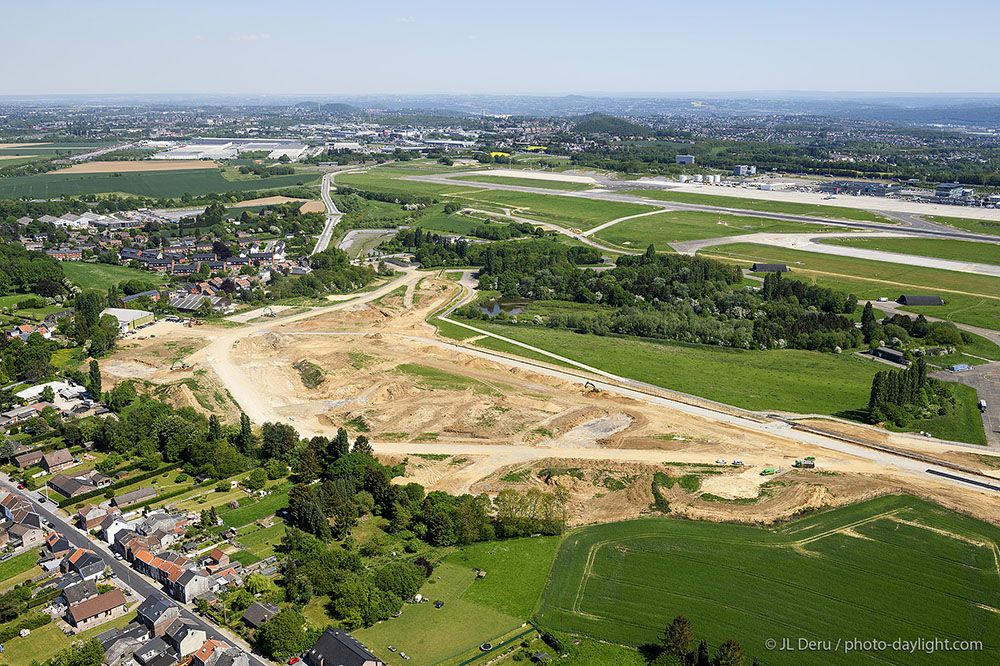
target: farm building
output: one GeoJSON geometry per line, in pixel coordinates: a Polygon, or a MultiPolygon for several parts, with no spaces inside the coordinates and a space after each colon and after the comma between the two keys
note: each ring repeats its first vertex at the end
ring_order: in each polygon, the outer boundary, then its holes
{"type": "Polygon", "coordinates": [[[112,499],[112,505],[120,508],[155,498],[158,494],[155,488],[149,487],[144,487],[117,496],[112,499]]]}
{"type": "Polygon", "coordinates": [[[899,364],[907,364],[903,352],[895,349],[884,347],[877,347],[871,351],[873,356],[899,364]]]}
{"type": "Polygon", "coordinates": [[[940,296],[932,295],[901,295],[897,300],[897,302],[903,305],[916,306],[940,306],[946,304],[940,296]]]}
{"type": "Polygon", "coordinates": [[[154,317],[153,313],[147,311],[115,308],[107,308],[101,312],[101,316],[108,315],[115,317],[118,322],[121,336],[129,332],[135,330],[139,327],[154,322],[154,317]]]}
{"type": "Polygon", "coordinates": [[[786,265],[782,263],[754,263],[751,268],[752,272],[779,273],[788,272],[788,269],[786,265]]]}

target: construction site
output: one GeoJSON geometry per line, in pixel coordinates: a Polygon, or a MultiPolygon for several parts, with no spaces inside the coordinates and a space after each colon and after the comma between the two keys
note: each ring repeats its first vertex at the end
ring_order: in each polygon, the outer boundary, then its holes
{"type": "Polygon", "coordinates": [[[271,309],[232,316],[233,326],[189,326],[157,322],[155,334],[123,344],[117,354],[101,362],[108,380],[140,379],[163,399],[236,421],[243,410],[257,426],[267,421],[292,424],[301,437],[331,436],[342,426],[354,435],[365,434],[385,461],[406,461],[406,475],[397,483],[418,482],[431,490],[493,494],[505,488],[564,487],[570,492],[570,524],[606,522],[652,514],[656,491],[669,503],[671,515],[711,520],[770,523],[819,507],[843,505],[889,493],[908,492],[996,523],[1000,492],[924,472],[924,468],[948,469],[987,484],[1000,484],[1000,458],[989,450],[836,421],[809,419],[792,422],[611,380],[604,376],[478,346],[482,334],[458,342],[440,335],[434,317],[471,294],[469,288],[438,273],[409,269],[375,289],[321,308],[271,309]]]}

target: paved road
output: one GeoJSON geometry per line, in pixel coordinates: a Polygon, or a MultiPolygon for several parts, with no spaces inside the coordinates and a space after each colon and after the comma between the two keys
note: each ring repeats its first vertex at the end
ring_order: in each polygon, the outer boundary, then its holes
{"type": "MultiPolygon", "coordinates": [[[[892,263],[996,277],[1000,277],[1000,265],[975,263],[870,249],[860,246],[845,246],[816,242],[820,240],[834,238],[912,238],[911,233],[898,232],[831,233],[819,235],[806,233],[757,233],[695,240],[669,244],[679,253],[692,255],[701,249],[733,243],[751,243],[768,245],[802,251],[892,263]]],[[[1000,238],[996,238],[985,242],[1000,243],[1000,238]]],[[[1000,257],[1000,245],[996,250],[1000,257]]]]}
{"type": "Polygon", "coordinates": [[[976,390],[977,400],[985,400],[987,404],[987,409],[982,415],[984,429],[989,446],[995,450],[1000,450],[1000,362],[993,362],[987,364],[972,366],[969,370],[957,372],[943,371],[931,373],[932,376],[945,381],[954,381],[971,387],[976,390]]]}
{"type": "MultiPolygon", "coordinates": [[[[54,529],[65,536],[73,546],[90,550],[100,556],[115,575],[133,589],[138,596],[143,598],[163,593],[163,591],[135,572],[124,561],[116,560],[106,544],[91,540],[59,515],[51,501],[39,502],[40,494],[36,491],[18,490],[5,474],[0,474],[0,485],[13,492],[20,494],[30,500],[39,516],[50,521],[54,529]]],[[[206,632],[207,638],[225,641],[228,645],[243,646],[243,642],[221,631],[217,626],[190,611],[186,606],[175,604],[180,608],[181,616],[193,622],[206,632]]],[[[255,666],[270,666],[271,662],[250,654],[250,665],[255,666]]]]}
{"type": "Polygon", "coordinates": [[[323,175],[321,186],[321,198],[327,210],[326,224],[318,239],[311,254],[316,254],[327,249],[331,240],[334,229],[341,218],[342,214],[336,207],[330,194],[330,186],[333,180],[334,173],[328,173],[323,175]]]}
{"type": "MultiPolygon", "coordinates": [[[[961,330],[967,331],[983,337],[1000,346],[1000,331],[964,324],[924,314],[925,318],[929,321],[934,322],[948,321],[961,330]]],[[[912,318],[916,317],[918,313],[902,309],[898,303],[891,301],[882,302],[876,301],[870,301],[873,307],[880,310],[888,315],[892,315],[899,314],[908,316],[912,318]]],[[[864,302],[859,302],[859,307],[864,307],[864,302]]]]}

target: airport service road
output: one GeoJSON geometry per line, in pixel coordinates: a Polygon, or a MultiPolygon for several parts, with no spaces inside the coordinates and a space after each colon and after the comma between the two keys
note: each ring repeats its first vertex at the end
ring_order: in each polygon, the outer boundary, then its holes
{"type": "MultiPolygon", "coordinates": [[[[929,321],[934,322],[948,321],[953,324],[958,328],[975,334],[985,338],[1000,346],[1000,331],[978,327],[961,323],[954,322],[924,314],[925,318],[929,321]]],[[[873,307],[878,309],[890,316],[897,314],[913,317],[914,313],[901,309],[898,303],[890,301],[870,301],[873,307]]],[[[859,301],[859,305],[863,305],[859,301]]]]}
{"type": "MultiPolygon", "coordinates": [[[[819,236],[815,234],[785,233],[759,233],[689,241],[669,244],[679,253],[694,255],[698,250],[715,246],[733,243],[749,243],[769,245],[797,250],[892,263],[900,263],[908,265],[989,276],[1000,277],[1000,265],[995,265],[966,262],[929,257],[816,242],[817,239],[836,238],[913,238],[910,234],[902,233],[876,232],[855,234],[826,234],[819,236]]],[[[1000,237],[990,242],[1000,243],[1000,237]]],[[[1000,254],[1000,245],[997,250],[1000,254]]]]}
{"type": "MultiPolygon", "coordinates": [[[[90,539],[58,514],[51,501],[39,502],[40,495],[37,491],[19,490],[9,480],[5,474],[0,473],[0,485],[14,493],[24,496],[31,502],[39,516],[49,521],[55,530],[65,536],[73,546],[90,550],[102,558],[113,574],[128,585],[141,599],[164,593],[142,576],[133,571],[124,561],[116,560],[106,544],[90,539]]],[[[196,615],[183,605],[175,604],[180,609],[181,617],[192,622],[205,631],[208,638],[224,641],[229,645],[247,648],[245,643],[219,630],[217,626],[196,615]]],[[[272,663],[247,652],[252,666],[268,666],[272,663]]]]}
{"type": "MultiPolygon", "coordinates": [[[[793,214],[758,211],[713,205],[684,203],[673,201],[661,201],[615,191],[613,189],[652,189],[635,182],[624,182],[611,189],[598,189],[579,191],[566,191],[518,185],[454,180],[456,176],[467,176],[470,172],[460,172],[452,174],[430,174],[404,177],[400,179],[482,189],[500,190],[607,201],[641,204],[667,210],[703,211],[770,219],[876,231],[894,231],[912,237],[943,238],[967,240],[996,240],[996,237],[968,232],[920,219],[917,213],[906,219],[919,220],[916,224],[902,229],[896,225],[854,221],[793,214]]],[[[929,210],[924,214],[933,214],[959,216],[970,213],[962,209],[942,213],[929,210]]],[[[722,196],[734,195],[740,188],[722,188],[723,191],[713,193],[722,196]]],[[[900,219],[901,213],[891,213],[888,215],[900,219]]],[[[871,210],[880,215],[885,211],[871,210]]],[[[744,198],[750,197],[743,193],[744,198]]]]}

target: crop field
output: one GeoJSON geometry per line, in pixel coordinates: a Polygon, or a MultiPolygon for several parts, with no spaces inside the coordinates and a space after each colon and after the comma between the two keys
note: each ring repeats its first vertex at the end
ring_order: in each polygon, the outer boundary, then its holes
{"type": "Polygon", "coordinates": [[[99,263],[79,262],[62,262],[64,273],[69,279],[78,284],[84,289],[94,289],[107,290],[110,286],[126,280],[136,279],[157,284],[165,284],[165,275],[152,271],[142,271],[123,266],[99,263]]]}
{"type": "Polygon", "coordinates": [[[781,213],[870,222],[892,223],[892,221],[872,212],[859,209],[831,206],[747,198],[665,190],[634,190],[627,193],[653,199],[765,212],[781,213]]]}
{"type": "Polygon", "coordinates": [[[51,172],[55,174],[104,173],[123,173],[191,170],[208,169],[217,169],[218,165],[214,161],[208,160],[156,160],[106,161],[95,160],[81,162],[68,167],[51,172]]]}
{"type": "Polygon", "coordinates": [[[854,293],[860,299],[895,298],[904,293],[939,294],[946,302],[946,306],[906,307],[905,310],[995,330],[1000,329],[1000,278],[959,272],[801,251],[754,244],[737,243],[719,246],[698,252],[698,254],[735,262],[745,266],[757,261],[769,261],[786,263],[792,272],[785,277],[806,279],[821,285],[854,293]]]}
{"type": "Polygon", "coordinates": [[[1000,222],[974,219],[968,218],[958,218],[942,216],[925,216],[930,220],[943,224],[946,224],[957,228],[976,233],[992,235],[1000,235],[1000,222]]]}
{"type": "MultiPolygon", "coordinates": [[[[838,415],[867,407],[872,377],[882,366],[850,354],[838,355],[794,349],[755,351],[721,348],[704,345],[659,342],[617,337],[580,334],[570,331],[522,325],[518,326],[476,321],[472,325],[622,376],[752,410],[771,410],[838,415]]],[[[503,351],[514,351],[519,355],[528,355],[527,351],[499,342],[505,345],[503,351]]]]}
{"type": "Polygon", "coordinates": [[[721,216],[715,213],[694,211],[673,211],[623,221],[600,231],[595,234],[596,238],[616,246],[633,249],[646,247],[653,243],[660,249],[668,243],[763,232],[802,232],[807,233],[832,231],[832,228],[814,224],[790,222],[725,214],[721,216]]]}
{"type": "Polygon", "coordinates": [[[519,209],[516,214],[526,217],[563,226],[574,226],[585,229],[622,217],[655,211],[654,207],[638,204],[602,201],[575,197],[494,190],[483,190],[475,192],[467,192],[459,195],[453,194],[448,196],[468,205],[469,201],[493,204],[499,206],[519,209]]]}
{"type": "Polygon", "coordinates": [[[307,185],[318,181],[318,176],[313,174],[298,174],[270,177],[230,183],[216,170],[200,169],[181,171],[89,174],[55,174],[49,173],[0,179],[0,198],[30,197],[35,198],[58,198],[64,195],[72,196],[118,192],[142,196],[175,198],[187,193],[196,196],[216,192],[260,190],[295,186],[300,183],[307,185]]]}
{"type": "Polygon", "coordinates": [[[1000,265],[1000,244],[985,243],[946,239],[877,238],[830,238],[819,241],[827,244],[938,258],[966,262],[1000,265]]]}
{"type": "Polygon", "coordinates": [[[595,186],[585,183],[526,177],[500,176],[484,174],[457,177],[452,180],[469,181],[526,187],[536,187],[542,189],[546,189],[570,191],[579,191],[591,189],[595,186]]]}
{"type": "Polygon", "coordinates": [[[441,211],[428,214],[420,218],[414,226],[430,231],[455,234],[471,235],[474,230],[482,224],[482,220],[475,219],[464,215],[454,214],[448,215],[441,211]]]}
{"type": "Polygon", "coordinates": [[[544,627],[630,645],[658,643],[666,623],[683,613],[713,648],[728,638],[738,639],[749,653],[774,666],[842,663],[856,665],[896,663],[940,665],[996,663],[1000,638],[998,528],[943,509],[912,497],[890,496],[801,519],[774,529],[654,518],[582,528],[567,534],[557,554],[536,619],[544,627]],[[816,640],[924,638],[983,641],[982,652],[915,652],[899,662],[891,652],[859,652],[837,657],[827,651],[767,651],[765,639],[797,641],[800,636],[816,640]]]}

